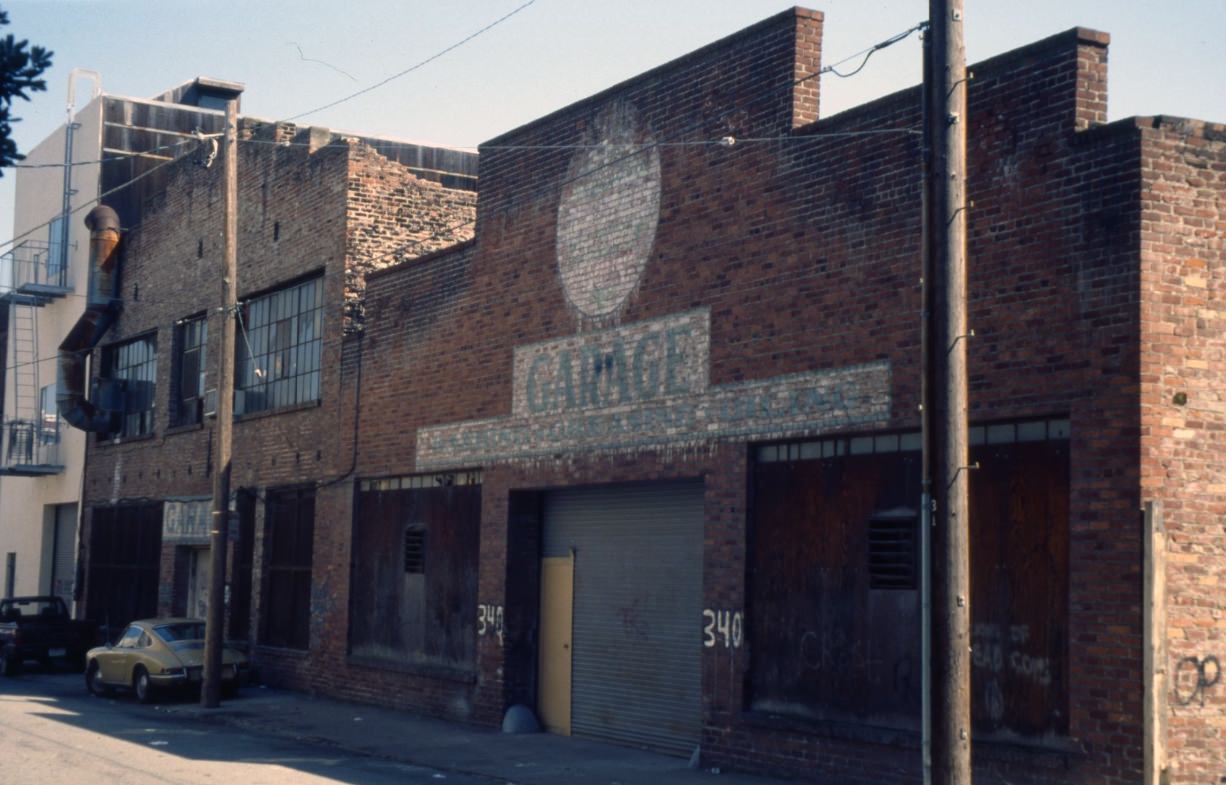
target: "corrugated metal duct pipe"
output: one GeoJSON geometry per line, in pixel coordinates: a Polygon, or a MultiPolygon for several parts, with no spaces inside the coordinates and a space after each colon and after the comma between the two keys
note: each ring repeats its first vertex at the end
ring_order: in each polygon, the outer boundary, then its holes
{"type": "Polygon", "coordinates": [[[85,217],[85,225],[90,230],[89,283],[85,311],[60,345],[57,364],[57,403],[60,415],[72,426],[82,430],[100,432],[110,430],[111,416],[87,399],[86,356],[95,347],[116,319],[118,312],[119,257],[118,250],[121,234],[119,217],[113,209],[99,204],[85,217]]]}

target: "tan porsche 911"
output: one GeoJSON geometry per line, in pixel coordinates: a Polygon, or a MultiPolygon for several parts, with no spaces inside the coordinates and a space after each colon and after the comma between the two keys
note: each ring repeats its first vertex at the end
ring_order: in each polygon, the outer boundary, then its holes
{"type": "MultiPolygon", "coordinates": [[[[116,643],[91,649],[86,654],[85,685],[94,695],[107,695],[114,687],[131,688],[141,703],[150,703],[161,691],[181,687],[200,687],[204,652],[205,623],[200,619],[168,618],[135,621],[129,624],[116,643]]],[[[245,654],[228,645],[223,648],[222,685],[223,693],[233,695],[247,674],[248,662],[245,654]]]]}

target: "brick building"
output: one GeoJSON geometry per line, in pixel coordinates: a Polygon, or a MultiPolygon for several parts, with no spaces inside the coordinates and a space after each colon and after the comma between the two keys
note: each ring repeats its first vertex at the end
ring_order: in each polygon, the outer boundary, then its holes
{"type": "MultiPolygon", "coordinates": [[[[232,476],[238,524],[231,555],[228,634],[269,644],[266,660],[307,640],[310,574],[296,559],[311,551],[284,535],[268,535],[299,523],[311,525],[313,488],[343,481],[352,468],[353,439],[340,434],[342,335],[361,330],[364,275],[404,255],[422,254],[471,236],[475,204],[476,154],[378,139],[340,137],[323,129],[241,118],[238,156],[239,332],[232,476]],[[271,561],[270,573],[251,581],[253,560],[271,561]]],[[[222,173],[206,146],[172,165],[163,187],[143,205],[140,224],[126,229],[118,250],[118,313],[93,355],[92,405],[98,409],[88,447],[82,539],[84,615],[114,632],[132,618],[162,614],[203,615],[208,583],[208,527],[214,453],[211,402],[215,392],[222,290],[222,173]]]]}
{"type": "MultiPolygon", "coordinates": [[[[818,107],[822,14],[796,8],[484,144],[474,239],[367,275],[362,329],[342,337],[340,312],[326,307],[320,405],[236,424],[235,488],[252,551],[235,555],[232,618],[248,616],[261,673],[273,682],[493,726],[514,703],[531,706],[549,730],[689,755],[699,747],[703,763],[862,783],[917,783],[920,774],[919,461],[921,116],[918,87],[824,119],[818,107]]],[[[1226,774],[1226,685],[1216,674],[1226,634],[1222,382],[1224,264],[1220,207],[1226,184],[1226,128],[1165,117],[1106,122],[1107,35],[1078,28],[975,65],[969,100],[971,393],[975,776],[985,782],[1136,783],[1158,768],[1174,783],[1214,782],[1226,774]]],[[[157,430],[152,442],[93,447],[87,496],[170,498],[190,467],[206,495],[207,428],[182,436],[157,430]],[[166,447],[179,439],[194,452],[168,462],[166,447]]],[[[318,268],[338,269],[344,245],[304,244],[292,269],[276,267],[274,215],[247,211],[240,246],[271,261],[251,272],[245,300],[318,268]]],[[[197,229],[178,242],[131,239],[129,258],[195,263],[197,229]]],[[[172,547],[162,544],[162,608],[176,603],[172,547]]],[[[182,307],[123,328],[122,338],[191,315],[182,307]]],[[[191,200],[170,189],[166,215],[192,215],[191,200]]]]}
{"type": "MultiPolygon", "coordinates": [[[[919,773],[920,644],[916,545],[919,516],[920,96],[918,87],[824,119],[818,107],[822,15],[797,8],[486,143],[481,149],[481,185],[475,242],[370,275],[354,486],[328,490],[333,520],[353,522],[314,539],[320,639],[307,684],[322,690],[492,724],[510,704],[529,704],[550,729],[685,754],[700,746],[703,762],[848,781],[917,782],[919,773]]],[[[975,65],[969,105],[972,460],[975,766],[984,782],[1139,782],[1147,764],[1178,782],[1215,781],[1226,773],[1226,688],[1215,681],[1224,636],[1222,373],[1224,129],[1165,117],[1106,122],[1107,35],[1078,28],[975,65]]]]}

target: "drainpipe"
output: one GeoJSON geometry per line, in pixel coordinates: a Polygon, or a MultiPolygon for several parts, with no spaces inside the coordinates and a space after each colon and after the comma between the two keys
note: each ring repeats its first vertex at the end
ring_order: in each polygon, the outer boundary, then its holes
{"type": "Polygon", "coordinates": [[[85,310],[59,347],[57,366],[57,403],[60,415],[72,426],[85,431],[102,432],[110,430],[111,417],[86,397],[86,358],[90,350],[96,346],[117,317],[119,308],[118,294],[119,270],[117,249],[120,238],[120,222],[115,210],[100,204],[92,209],[84,221],[90,232],[89,281],[85,310]]]}

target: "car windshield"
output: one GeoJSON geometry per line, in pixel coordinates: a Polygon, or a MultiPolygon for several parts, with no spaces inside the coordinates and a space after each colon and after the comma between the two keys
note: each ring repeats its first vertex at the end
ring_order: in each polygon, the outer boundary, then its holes
{"type": "Polygon", "coordinates": [[[166,643],[174,643],[184,641],[203,640],[205,636],[205,625],[201,622],[183,622],[156,626],[153,631],[166,643]]]}
{"type": "Polygon", "coordinates": [[[63,615],[59,598],[36,598],[26,599],[18,598],[0,602],[0,617],[11,619],[35,617],[58,617],[63,615]]]}

